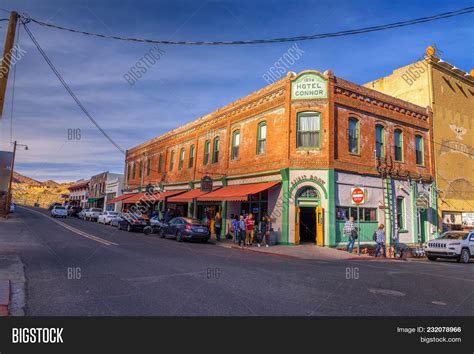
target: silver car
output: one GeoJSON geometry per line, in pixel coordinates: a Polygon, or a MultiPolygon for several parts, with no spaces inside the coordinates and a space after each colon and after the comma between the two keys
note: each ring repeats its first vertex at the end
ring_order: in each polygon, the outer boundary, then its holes
{"type": "Polygon", "coordinates": [[[474,231],[447,231],[438,238],[433,240],[428,241],[425,245],[424,250],[426,255],[429,260],[434,261],[440,258],[445,258],[456,259],[458,262],[469,263],[470,258],[474,257],[474,231]]]}

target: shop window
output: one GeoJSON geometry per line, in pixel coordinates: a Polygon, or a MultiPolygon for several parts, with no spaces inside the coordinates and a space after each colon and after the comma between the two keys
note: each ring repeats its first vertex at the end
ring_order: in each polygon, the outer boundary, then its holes
{"type": "Polygon", "coordinates": [[[219,145],[220,141],[219,137],[215,137],[217,138],[214,138],[213,146],[213,150],[212,163],[217,163],[219,159],[219,145]]]}
{"type": "Polygon", "coordinates": [[[341,221],[347,221],[350,216],[354,217],[354,221],[367,222],[377,222],[377,208],[373,208],[361,207],[359,209],[359,215],[357,212],[357,207],[336,207],[336,220],[341,221]]]}
{"type": "Polygon", "coordinates": [[[266,122],[262,122],[258,124],[257,133],[257,155],[264,154],[265,154],[266,150],[266,135],[267,127],[266,122]]]}
{"type": "Polygon", "coordinates": [[[336,219],[339,221],[344,221],[348,220],[349,216],[349,207],[337,207],[336,210],[336,219]]]}
{"type": "Polygon", "coordinates": [[[204,155],[203,164],[206,165],[209,163],[210,146],[210,142],[211,141],[207,140],[204,145],[204,155]]]}
{"type": "Polygon", "coordinates": [[[380,125],[376,125],[376,135],[375,133],[376,142],[375,147],[376,145],[376,158],[383,158],[385,154],[385,148],[384,139],[385,141],[384,132],[384,127],[380,125]]]}
{"type": "Polygon", "coordinates": [[[405,210],[405,202],[403,197],[397,197],[397,224],[399,229],[405,229],[405,222],[404,218],[405,210]]]}
{"type": "Polygon", "coordinates": [[[194,164],[194,149],[195,149],[194,145],[191,145],[189,152],[189,157],[188,168],[192,168],[194,164]]]}
{"type": "Polygon", "coordinates": [[[174,150],[172,150],[170,156],[170,164],[169,171],[171,172],[173,170],[174,166],[174,150]]]}
{"type": "Polygon", "coordinates": [[[424,165],[424,150],[423,137],[418,135],[415,137],[416,141],[416,164],[419,165],[424,165]]]}
{"type": "Polygon", "coordinates": [[[158,173],[162,173],[163,163],[163,154],[160,154],[159,156],[158,169],[158,173]]]}
{"type": "Polygon", "coordinates": [[[238,159],[239,157],[240,136],[240,131],[238,130],[237,130],[233,132],[232,137],[232,144],[231,159],[234,160],[238,159]]]}
{"type": "Polygon", "coordinates": [[[147,176],[151,175],[150,174],[151,168],[151,158],[148,158],[147,161],[147,176]]]}
{"type": "Polygon", "coordinates": [[[320,148],[320,125],[321,113],[317,112],[303,112],[298,114],[297,119],[297,147],[313,147],[320,148]]]}
{"type": "Polygon", "coordinates": [[[184,163],[185,149],[183,148],[181,148],[179,158],[178,170],[182,170],[184,163]]]}
{"type": "Polygon", "coordinates": [[[353,154],[359,154],[359,122],[358,120],[354,118],[350,118],[349,121],[348,138],[349,148],[349,152],[353,154]]]}
{"type": "Polygon", "coordinates": [[[402,162],[403,160],[403,134],[401,130],[400,129],[396,129],[394,133],[394,140],[395,156],[395,161],[402,162]]]}

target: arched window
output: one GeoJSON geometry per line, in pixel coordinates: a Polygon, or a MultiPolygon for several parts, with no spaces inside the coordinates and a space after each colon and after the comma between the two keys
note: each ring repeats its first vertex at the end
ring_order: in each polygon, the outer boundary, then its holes
{"type": "Polygon", "coordinates": [[[266,150],[266,138],[267,126],[266,122],[261,122],[258,124],[257,131],[257,155],[265,154],[266,150]]]}
{"type": "Polygon", "coordinates": [[[394,150],[395,156],[394,155],[395,161],[402,162],[403,160],[403,134],[401,130],[399,129],[395,129],[394,134],[394,144],[395,152],[394,150]]]}
{"type": "Polygon", "coordinates": [[[178,170],[182,170],[184,163],[185,149],[183,148],[181,148],[179,156],[178,170]]]}
{"type": "Polygon", "coordinates": [[[189,152],[189,157],[188,168],[192,168],[194,164],[194,154],[195,146],[193,145],[191,145],[189,152]]]}
{"type": "Polygon", "coordinates": [[[320,125],[321,113],[317,112],[302,112],[298,113],[297,120],[297,147],[320,147],[320,125]]]}
{"type": "Polygon", "coordinates": [[[219,137],[215,137],[214,139],[213,146],[213,150],[212,163],[217,163],[219,159],[219,145],[220,141],[219,137]]]}
{"type": "Polygon", "coordinates": [[[416,164],[419,165],[423,166],[424,164],[424,146],[423,137],[419,135],[416,135],[415,140],[416,138],[416,164]]]}
{"type": "Polygon", "coordinates": [[[173,170],[174,166],[174,150],[172,150],[170,156],[170,166],[169,171],[171,172],[173,170]]]}
{"type": "Polygon", "coordinates": [[[359,122],[358,120],[354,118],[350,118],[349,121],[348,136],[348,140],[349,152],[353,154],[359,154],[359,122]]]}
{"type": "Polygon", "coordinates": [[[309,186],[305,186],[298,190],[296,197],[297,199],[302,198],[319,198],[319,194],[317,190],[314,188],[309,186]]]}
{"type": "Polygon", "coordinates": [[[240,132],[239,130],[235,130],[232,134],[232,140],[231,159],[234,160],[235,160],[239,158],[239,154],[240,138],[240,132]]]}
{"type": "Polygon", "coordinates": [[[204,153],[203,164],[206,165],[207,165],[209,161],[210,147],[210,142],[211,141],[207,140],[204,145],[204,153]]]}
{"type": "Polygon", "coordinates": [[[385,146],[384,127],[381,125],[376,125],[375,143],[376,157],[379,158],[383,158],[385,155],[385,146]]]}

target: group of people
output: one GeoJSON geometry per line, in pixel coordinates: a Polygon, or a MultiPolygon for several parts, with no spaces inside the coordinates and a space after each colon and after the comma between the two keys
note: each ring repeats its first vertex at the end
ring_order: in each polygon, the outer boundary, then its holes
{"type": "MultiPolygon", "coordinates": [[[[234,243],[238,244],[240,248],[245,247],[252,247],[254,240],[254,232],[256,221],[251,213],[245,217],[242,215],[231,215],[230,226],[230,232],[233,236],[234,243]]],[[[271,221],[270,217],[268,215],[264,215],[261,219],[257,226],[258,228],[258,238],[257,243],[258,247],[265,245],[265,247],[269,247],[269,243],[268,239],[270,235],[271,221]]]]}
{"type": "MultiPolygon", "coordinates": [[[[351,254],[356,240],[359,236],[359,231],[354,222],[354,217],[351,216],[345,224],[343,232],[348,239],[347,250],[351,254]]],[[[382,250],[383,257],[386,257],[385,236],[384,225],[380,224],[375,232],[374,231],[373,239],[376,243],[376,247],[374,257],[378,257],[380,250],[382,250]]]]}

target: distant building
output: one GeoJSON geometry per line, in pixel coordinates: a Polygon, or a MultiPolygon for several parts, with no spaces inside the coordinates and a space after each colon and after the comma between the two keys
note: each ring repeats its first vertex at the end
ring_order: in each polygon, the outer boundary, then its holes
{"type": "Polygon", "coordinates": [[[124,179],[123,175],[109,174],[109,175],[106,181],[105,190],[105,210],[110,211],[117,211],[117,212],[121,211],[122,203],[120,200],[116,201],[113,200],[122,195],[123,187],[123,179],[124,179]]]}
{"type": "Polygon", "coordinates": [[[434,154],[436,167],[436,186],[437,190],[440,225],[443,230],[452,229],[460,229],[464,227],[474,227],[474,78],[474,70],[468,73],[441,59],[437,49],[430,46],[421,60],[397,69],[390,75],[365,84],[365,86],[424,107],[431,106],[433,113],[434,154]]]}
{"type": "Polygon", "coordinates": [[[106,203],[105,205],[106,192],[106,186],[108,182],[115,180],[118,178],[123,178],[123,175],[119,174],[113,173],[106,171],[91,177],[89,187],[89,197],[87,201],[89,207],[100,208],[105,210],[106,203]]]}
{"type": "Polygon", "coordinates": [[[347,218],[354,216],[360,223],[362,243],[373,244],[372,236],[380,222],[387,226],[387,242],[414,244],[431,239],[436,231],[436,200],[434,192],[434,173],[432,135],[432,112],[428,109],[347,81],[333,75],[331,71],[321,73],[312,69],[298,73],[289,73],[285,78],[198,119],[128,150],[125,161],[125,190],[136,193],[122,202],[141,202],[140,197],[150,184],[160,191],[154,198],[157,202],[153,208],[174,210],[174,215],[194,215],[211,223],[215,214],[220,212],[225,221],[232,215],[253,213],[258,222],[267,213],[272,219],[272,235],[280,244],[297,244],[307,242],[322,246],[340,246],[348,242],[342,231],[347,218]],[[356,185],[365,190],[365,201],[358,210],[351,197],[356,185]],[[427,205],[419,218],[415,200],[427,205]]]}
{"type": "Polygon", "coordinates": [[[81,179],[83,180],[79,180],[69,187],[68,188],[70,192],[69,197],[69,204],[71,205],[75,205],[80,206],[84,209],[87,205],[88,196],[89,190],[89,180],[85,180],[81,179]]]}

